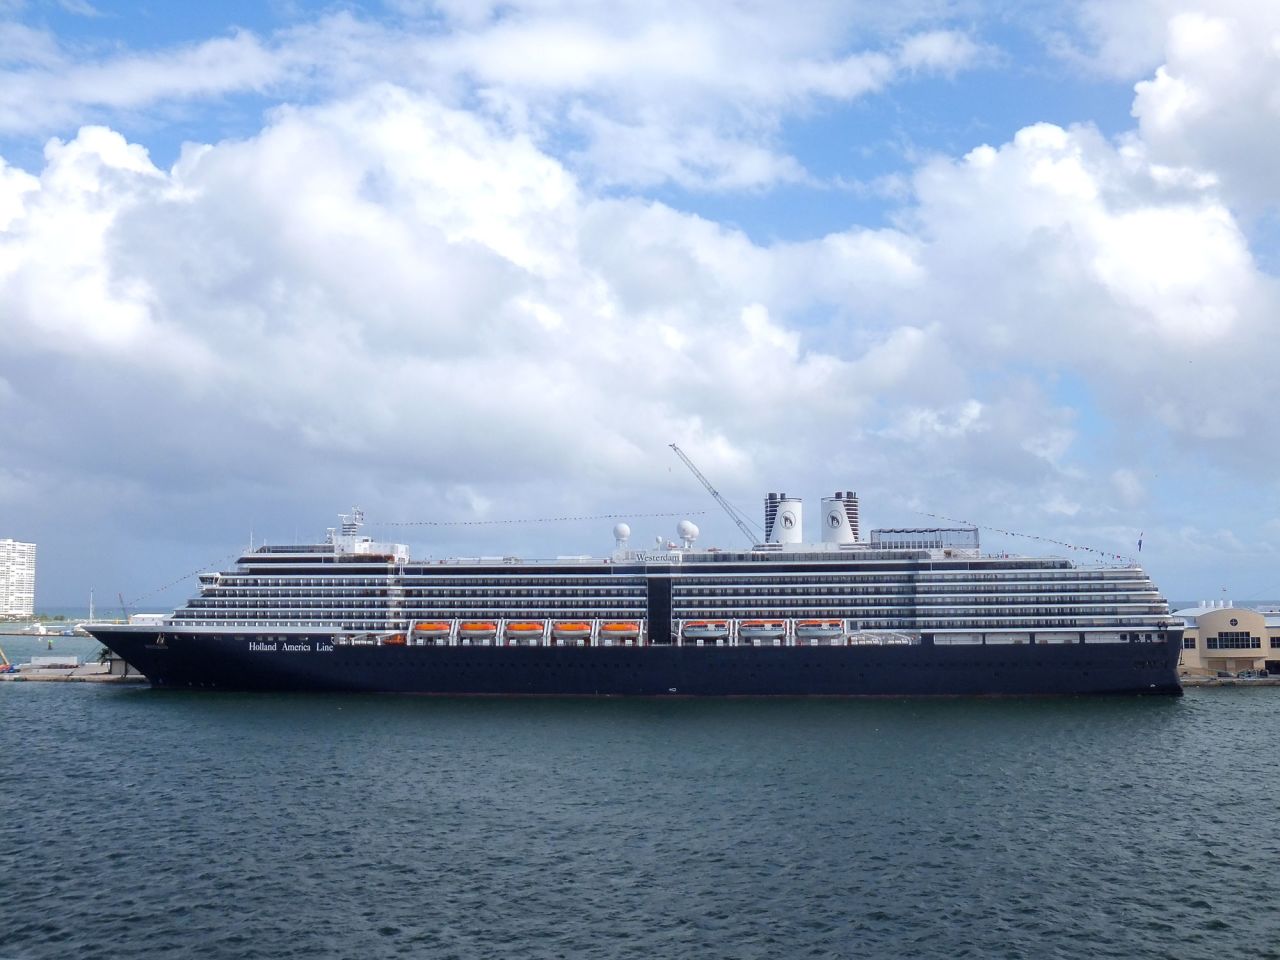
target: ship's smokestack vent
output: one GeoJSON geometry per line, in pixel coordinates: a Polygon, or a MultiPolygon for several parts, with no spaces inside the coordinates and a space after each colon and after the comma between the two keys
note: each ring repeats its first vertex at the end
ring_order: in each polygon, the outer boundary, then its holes
{"type": "Polygon", "coordinates": [[[767,543],[798,544],[803,542],[803,504],[800,498],[790,497],[783,493],[768,493],[765,498],[765,539],[767,543]]]}
{"type": "Polygon", "coordinates": [[[823,528],[822,541],[830,543],[857,543],[860,535],[859,503],[857,494],[851,491],[837,491],[833,496],[823,498],[822,503],[823,528]]]}

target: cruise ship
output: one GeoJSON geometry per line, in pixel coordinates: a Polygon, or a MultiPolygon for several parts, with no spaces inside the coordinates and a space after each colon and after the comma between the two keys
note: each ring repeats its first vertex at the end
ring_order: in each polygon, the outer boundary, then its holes
{"type": "Polygon", "coordinates": [[[318,543],[258,546],[241,556],[232,570],[200,574],[198,593],[179,610],[148,623],[86,625],[89,632],[160,687],[227,690],[396,692],[445,695],[672,696],[916,696],[1180,694],[1176,668],[1183,631],[1147,574],[1137,564],[1083,565],[1061,558],[982,555],[976,527],[892,528],[860,536],[858,497],[842,491],[822,500],[821,541],[803,541],[803,502],[781,493],[765,497],[765,541],[739,551],[700,548],[695,524],[681,520],[676,539],[634,550],[626,523],[616,525],[609,555],[528,559],[506,556],[414,561],[403,544],[378,542],[362,534],[363,516],[353,510],[318,543]]]}

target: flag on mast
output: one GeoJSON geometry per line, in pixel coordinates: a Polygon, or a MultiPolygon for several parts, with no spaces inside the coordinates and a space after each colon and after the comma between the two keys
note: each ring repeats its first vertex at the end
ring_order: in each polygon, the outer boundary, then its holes
{"type": "Polygon", "coordinates": [[[1142,551],[1143,538],[1146,532],[1141,532],[1137,541],[1137,547],[1138,553],[1142,551]]]}

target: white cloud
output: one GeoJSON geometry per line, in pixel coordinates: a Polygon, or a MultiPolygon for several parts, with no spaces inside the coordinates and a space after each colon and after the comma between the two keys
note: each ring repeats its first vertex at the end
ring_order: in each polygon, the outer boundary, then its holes
{"type": "Polygon", "coordinates": [[[81,16],[94,18],[103,16],[103,13],[86,0],[58,0],[58,4],[65,10],[76,15],[81,16]]]}
{"type": "Polygon", "coordinates": [[[322,109],[282,111],[257,139],[188,151],[169,174],[154,170],[142,151],[108,130],[87,127],[73,142],[52,144],[36,190],[24,183],[23,206],[4,236],[0,299],[8,335],[46,353],[93,355],[104,373],[121,368],[171,396],[176,417],[209,403],[239,429],[289,435],[296,454],[324,448],[368,455],[413,436],[422,444],[412,461],[451,451],[432,473],[470,481],[504,473],[507,457],[518,457],[544,476],[590,441],[593,463],[629,470],[666,438],[683,438],[704,417],[739,425],[778,423],[786,406],[827,390],[838,404],[837,361],[809,352],[760,305],[707,283],[729,244],[764,255],[738,235],[707,232],[701,222],[655,207],[586,200],[563,169],[523,139],[500,134],[475,118],[388,88],[322,109]],[[664,218],[674,237],[705,253],[683,291],[664,289],[659,300],[646,300],[635,280],[660,269],[676,248],[657,238],[649,255],[625,249],[625,235],[596,230],[598,219],[664,218]]]}
{"type": "Polygon", "coordinates": [[[1273,172],[1274,158],[1280,150],[1280,5],[1246,0],[1148,0],[1138,3],[1115,3],[1092,0],[1081,5],[1080,19],[1091,41],[1090,54],[1096,64],[1118,76],[1137,80],[1133,111],[1143,141],[1153,161],[1174,168],[1190,168],[1219,183],[1225,200],[1249,218],[1278,209],[1280,194],[1273,172]]]}
{"type": "Polygon", "coordinates": [[[1236,371],[1242,348],[1256,358],[1275,354],[1269,319],[1278,304],[1274,281],[1259,270],[1231,213],[1211,194],[1166,187],[1145,167],[1088,128],[1063,129],[1040,124],[1020,132],[1009,145],[978,148],[960,161],[938,160],[924,166],[915,180],[919,199],[910,226],[928,242],[917,258],[930,280],[925,297],[916,302],[924,316],[950,316],[956,344],[972,362],[1028,365],[1047,373],[1073,369],[1119,409],[1157,418],[1185,438],[1212,438],[1271,430],[1256,401],[1266,376],[1259,365],[1236,371]],[[1233,382],[1236,389],[1203,395],[1172,374],[1190,363],[1210,382],[1233,382]]]}
{"type": "Polygon", "coordinates": [[[338,13],[263,37],[244,31],[195,44],[108,56],[95,62],[78,59],[45,34],[14,25],[0,39],[10,69],[0,72],[0,130],[56,132],[80,120],[109,118],[122,111],[249,92],[304,99],[385,81],[459,105],[482,104],[495,115],[546,140],[561,137],[586,142],[575,155],[591,177],[601,184],[649,185],[670,180],[690,188],[739,189],[805,179],[803,170],[778,142],[783,118],[827,101],[848,101],[881,91],[910,73],[954,73],[976,63],[981,47],[961,31],[935,28],[940,13],[932,3],[905,4],[890,18],[851,5],[812,3],[800,11],[771,4],[613,4],[609,6],[529,2],[492,7],[442,8],[448,28],[410,3],[398,6],[408,19],[393,26],[338,13]]]}
{"type": "MultiPolygon", "coordinates": [[[[1264,316],[1276,300],[1227,211],[1186,184],[1164,185],[1128,145],[1113,146],[1089,128],[1028,127],[1007,144],[924,165],[915,179],[916,200],[897,229],[838,233],[813,241],[759,246],[738,232],[649,201],[599,199],[528,138],[401,88],[384,87],[321,107],[280,109],[256,138],[188,149],[171,171],[158,171],[141,149],[102,127],[50,144],[40,176],[0,169],[0,206],[9,222],[0,242],[0,305],[7,336],[30,356],[93,358],[89,381],[128,376],[137,388],[117,402],[211,476],[239,473],[241,461],[224,463],[226,445],[243,447],[267,477],[287,478],[307,463],[368,462],[394,449],[392,472],[413,472],[487,496],[518,460],[523,478],[556,484],[568,471],[623,486],[647,475],[671,439],[703,452],[708,468],[805,461],[829,479],[849,470],[895,478],[895,497],[925,496],[950,472],[984,471],[1005,478],[983,495],[1040,504],[1082,503],[1081,485],[1094,484],[1099,504],[1132,495],[1114,473],[1088,480],[1072,462],[1080,434],[1065,403],[1036,383],[1070,370],[1110,412],[1156,421],[1189,443],[1272,430],[1247,385],[1261,376],[1233,371],[1239,349],[1261,358],[1273,351],[1264,316]],[[1242,390],[1191,394],[1170,372],[1192,360],[1205,377],[1230,377],[1242,390]],[[179,438],[203,410],[217,410],[210,444],[179,438]]],[[[159,467],[109,459],[100,467],[134,476],[159,467]]]]}
{"type": "Polygon", "coordinates": [[[898,55],[898,60],[901,66],[914,71],[933,71],[950,74],[973,66],[983,55],[983,48],[966,34],[952,30],[935,30],[913,35],[904,40],[898,55]]]}
{"type": "Polygon", "coordinates": [[[1159,502],[1163,489],[1144,457],[1205,459],[1258,440],[1267,463],[1280,437],[1265,402],[1276,355],[1276,281],[1258,266],[1242,211],[1263,209],[1274,186],[1233,155],[1243,143],[1270,157],[1274,124],[1245,128],[1245,99],[1269,117],[1263,20],[1172,23],[1165,68],[1137,92],[1138,130],[1113,140],[1090,127],[1036,124],[955,157],[926,158],[910,176],[890,227],[850,227],[796,242],[758,243],[739,230],[607,187],[674,182],[695,191],[810,182],[777,140],[778,122],[829,100],[860,97],[923,69],[946,73],[981,62],[985,50],[918,13],[857,36],[842,4],[822,8],[821,29],[746,5],[717,20],[707,8],[676,9],[678,44],[638,5],[611,15],[550,3],[454,11],[448,29],[396,31],[343,14],[263,39],[247,35],[83,65],[40,34],[16,34],[0,114],[13,129],[93,108],[131,109],[248,89],[299,94],[247,138],[188,146],[169,171],[104,124],[54,139],[29,172],[0,161],[0,334],[4,448],[40,464],[71,448],[67,470],[30,480],[10,471],[2,496],[15,514],[49,488],[84,510],[99,495],[124,517],[302,499],[291,510],[363,494],[402,519],[433,510],[532,516],[702,495],[664,449],[678,441],[729,494],[857,484],[875,521],[912,522],[899,511],[920,502],[1029,530],[1069,521],[1123,545],[1132,515],[1159,502]]]}
{"type": "Polygon", "coordinates": [[[126,54],[96,63],[79,63],[57,48],[51,39],[26,29],[21,67],[0,71],[0,129],[16,131],[57,129],[86,115],[87,109],[135,109],[160,102],[264,90],[285,78],[291,57],[284,51],[269,51],[256,37],[247,32],[151,54],[126,54]]]}

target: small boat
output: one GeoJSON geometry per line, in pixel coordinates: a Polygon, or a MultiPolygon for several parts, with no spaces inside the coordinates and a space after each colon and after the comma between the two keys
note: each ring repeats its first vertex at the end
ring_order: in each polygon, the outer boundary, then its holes
{"type": "Polygon", "coordinates": [[[468,644],[473,644],[477,641],[489,641],[497,635],[497,624],[492,621],[463,621],[459,626],[458,633],[459,639],[468,644]]]}
{"type": "Polygon", "coordinates": [[[404,646],[408,644],[404,634],[392,634],[381,637],[379,643],[384,646],[404,646]]]}
{"type": "Polygon", "coordinates": [[[428,621],[415,623],[412,629],[412,633],[417,636],[427,636],[431,637],[446,636],[450,633],[450,623],[443,621],[428,621]]]}
{"type": "Polygon", "coordinates": [[[525,645],[531,645],[542,639],[545,633],[545,623],[541,621],[514,621],[507,624],[504,630],[504,634],[508,644],[525,645]]]}
{"type": "Polygon", "coordinates": [[[420,645],[435,645],[441,643],[447,643],[451,630],[451,624],[443,621],[427,621],[414,624],[410,633],[411,642],[420,645]]]}
{"type": "Polygon", "coordinates": [[[738,633],[740,640],[746,641],[765,640],[776,640],[782,638],[785,634],[785,625],[784,621],[760,620],[748,620],[740,622],[738,633]]]}
{"type": "Polygon", "coordinates": [[[844,621],[838,620],[815,619],[811,620],[801,620],[796,623],[795,633],[796,643],[800,645],[815,644],[828,644],[843,637],[845,633],[844,621]]]}
{"type": "Polygon", "coordinates": [[[590,641],[592,629],[590,623],[581,621],[562,621],[553,623],[552,630],[553,637],[558,641],[576,645],[581,645],[590,641]]]}
{"type": "Polygon", "coordinates": [[[686,622],[683,626],[682,637],[689,640],[709,640],[717,642],[728,637],[728,621],[716,620],[699,620],[686,622]]]}
{"type": "Polygon", "coordinates": [[[613,636],[638,636],[640,629],[639,623],[632,621],[614,621],[601,624],[601,631],[613,636]]]}
{"type": "Polygon", "coordinates": [[[638,642],[640,634],[640,623],[635,621],[611,621],[600,624],[600,641],[606,645],[625,645],[638,642]]]}

